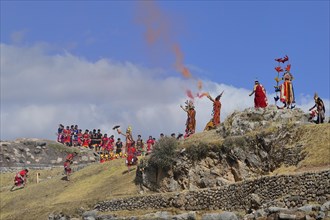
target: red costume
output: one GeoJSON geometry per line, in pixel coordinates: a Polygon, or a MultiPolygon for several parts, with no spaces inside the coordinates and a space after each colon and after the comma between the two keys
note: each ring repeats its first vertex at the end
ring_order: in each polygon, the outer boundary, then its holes
{"type": "Polygon", "coordinates": [[[151,138],[152,139],[148,139],[147,142],[147,152],[151,152],[151,150],[153,146],[155,143],[155,141],[151,138]]]}
{"type": "Polygon", "coordinates": [[[70,174],[72,170],[71,171],[70,164],[70,160],[69,162],[68,160],[64,162],[64,169],[66,174],[70,174]]]}
{"type": "Polygon", "coordinates": [[[104,136],[101,141],[101,146],[104,152],[104,150],[107,150],[107,146],[109,141],[109,138],[104,136]]]}
{"type": "Polygon", "coordinates": [[[268,106],[267,101],[266,92],[264,88],[261,84],[259,84],[259,83],[255,85],[255,90],[254,88],[255,93],[254,104],[255,104],[255,108],[264,108],[268,106]]]}
{"type": "Polygon", "coordinates": [[[69,129],[65,129],[63,130],[64,138],[64,144],[70,144],[71,140],[71,130],[69,129]]]}
{"type": "Polygon", "coordinates": [[[129,147],[128,149],[127,156],[127,160],[126,162],[129,167],[131,165],[134,164],[136,150],[135,147],[129,147]]]}
{"type": "Polygon", "coordinates": [[[108,141],[107,148],[105,148],[109,151],[112,151],[114,148],[114,140],[111,136],[108,141]]]}
{"type": "Polygon", "coordinates": [[[90,135],[88,133],[84,133],[82,137],[83,141],[83,142],[82,146],[87,147],[89,147],[90,142],[91,138],[90,140],[90,135]]]}
{"type": "Polygon", "coordinates": [[[25,183],[26,181],[26,179],[28,171],[25,169],[23,170],[22,170],[15,175],[14,182],[16,186],[19,186],[25,183]]]}
{"type": "Polygon", "coordinates": [[[83,145],[82,144],[82,139],[83,135],[80,131],[77,135],[77,139],[79,139],[77,141],[79,146],[83,145]]]}

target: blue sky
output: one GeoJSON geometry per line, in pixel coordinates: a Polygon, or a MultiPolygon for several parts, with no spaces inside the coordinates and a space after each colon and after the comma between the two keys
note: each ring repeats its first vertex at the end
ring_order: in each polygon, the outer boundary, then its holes
{"type": "MultiPolygon", "coordinates": [[[[65,74],[76,76],[72,71],[82,71],[87,68],[73,68],[78,63],[91,67],[89,75],[96,80],[88,86],[92,91],[97,90],[98,81],[117,79],[111,70],[115,69],[127,78],[120,83],[132,83],[121,93],[135,94],[134,101],[141,99],[143,112],[152,112],[148,117],[156,117],[148,102],[157,103],[152,97],[148,97],[153,90],[149,88],[149,84],[178,80],[163,87],[165,92],[159,94],[159,99],[170,105],[179,105],[186,98],[184,90],[188,88],[194,90],[196,84],[190,79],[185,79],[174,67],[176,57],[170,49],[173,44],[179,45],[184,57],[183,64],[190,69],[194,79],[203,79],[204,90],[216,94],[225,87],[244,94],[253,88],[253,83],[256,78],[263,84],[269,94],[273,93],[274,79],[276,72],[274,68],[277,64],[274,59],[288,55],[292,66],[291,71],[295,78],[293,82],[298,104],[303,105],[313,104],[312,96],[316,91],[325,101],[329,100],[329,1],[157,1],[149,8],[136,1],[1,1],[1,53],[2,105],[2,127],[8,127],[9,120],[14,109],[31,109],[56,108],[50,104],[58,102],[64,106],[76,105],[78,101],[57,97],[56,88],[62,88],[67,85],[61,81],[53,81],[54,92],[48,95],[49,102],[34,94],[44,94],[46,87],[24,98],[30,92],[14,95],[13,86],[21,79],[13,75],[25,76],[28,80],[41,69],[40,77],[29,83],[39,85],[47,82],[51,74],[62,74],[55,71],[48,71],[46,67],[51,66],[59,71],[71,70],[65,74]],[[146,20],[155,28],[160,28],[160,38],[153,45],[146,42],[146,20]],[[14,60],[22,68],[9,66],[7,60],[14,60]],[[141,84],[130,80],[138,75],[141,79],[141,84]],[[106,71],[107,77],[102,78],[96,72],[106,71]],[[168,95],[173,98],[173,103],[169,101],[168,95]],[[60,58],[64,60],[56,64],[60,58]],[[7,86],[2,84],[8,82],[7,86]]],[[[128,116],[120,117],[115,113],[110,117],[87,122],[80,119],[71,120],[68,114],[64,122],[55,114],[46,126],[58,126],[56,121],[70,124],[74,122],[86,126],[100,126],[106,128],[116,122],[126,124],[132,123],[141,128],[135,112],[127,112],[128,116]],[[103,125],[104,119],[109,123],[103,125]]],[[[112,105],[107,106],[104,102],[109,97],[97,98],[110,91],[106,88],[93,95],[84,103],[98,109],[97,115],[112,109],[112,105]]],[[[247,105],[243,105],[241,94],[236,101],[232,95],[224,105],[224,117],[234,110],[253,106],[253,100],[245,97],[247,105]]],[[[180,115],[182,126],[178,123],[173,128],[163,125],[154,118],[151,123],[159,124],[154,130],[156,135],[161,131],[183,130],[185,116],[175,111],[172,113],[180,115]]],[[[31,135],[49,137],[48,133],[26,133],[28,128],[19,132],[13,128],[11,132],[2,130],[2,136],[12,138],[21,135],[31,135]]],[[[204,125],[210,114],[210,106],[200,101],[200,109],[206,109],[201,123],[200,130],[204,125]]],[[[75,84],[85,84],[88,77],[84,78],[74,77],[75,84]]],[[[89,96],[86,91],[80,91],[80,95],[89,96]]],[[[273,104],[273,97],[268,95],[269,103],[273,104]]],[[[122,99],[130,99],[123,95],[122,99]]]]}

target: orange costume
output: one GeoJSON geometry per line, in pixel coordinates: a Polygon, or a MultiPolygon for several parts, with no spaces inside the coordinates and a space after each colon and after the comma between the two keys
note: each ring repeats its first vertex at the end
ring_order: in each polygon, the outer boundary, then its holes
{"type": "Polygon", "coordinates": [[[191,133],[195,133],[196,123],[196,118],[195,120],[196,112],[194,108],[190,108],[187,113],[188,113],[187,126],[188,131],[191,133]]]}
{"type": "Polygon", "coordinates": [[[294,98],[292,82],[289,79],[285,79],[284,83],[280,86],[280,100],[288,105],[292,104],[294,102],[294,98]]]}
{"type": "Polygon", "coordinates": [[[195,133],[196,123],[196,118],[195,120],[196,112],[192,101],[186,101],[185,103],[186,105],[184,109],[181,104],[180,107],[187,113],[186,128],[185,133],[186,131],[185,137],[189,137],[190,135],[195,133]]]}
{"type": "Polygon", "coordinates": [[[213,129],[220,125],[220,118],[221,104],[220,99],[223,93],[223,92],[215,98],[215,100],[209,95],[207,96],[213,103],[212,119],[209,121],[204,129],[204,130],[208,130],[213,129]]]}

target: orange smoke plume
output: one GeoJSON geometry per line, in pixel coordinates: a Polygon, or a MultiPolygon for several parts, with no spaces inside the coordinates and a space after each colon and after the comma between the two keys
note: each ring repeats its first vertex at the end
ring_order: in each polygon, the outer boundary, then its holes
{"type": "Polygon", "coordinates": [[[168,21],[166,17],[157,6],[154,1],[139,1],[138,5],[140,10],[137,18],[138,22],[144,25],[146,29],[145,36],[147,43],[151,45],[156,43],[158,41],[165,41],[169,32],[168,27],[169,29],[169,26],[168,21]]]}
{"type": "Polygon", "coordinates": [[[187,96],[191,99],[194,99],[194,97],[191,90],[186,90],[186,92],[187,96]]]}
{"type": "Polygon", "coordinates": [[[184,66],[183,61],[183,56],[184,58],[183,54],[178,45],[174,44],[176,45],[173,45],[173,50],[175,54],[176,60],[176,61],[175,65],[178,71],[180,71],[185,78],[191,78],[192,75],[191,74],[188,68],[184,66]]]}
{"type": "Polygon", "coordinates": [[[200,94],[199,93],[197,94],[198,98],[203,98],[201,97],[207,96],[210,94],[206,92],[204,92],[200,94]]]}

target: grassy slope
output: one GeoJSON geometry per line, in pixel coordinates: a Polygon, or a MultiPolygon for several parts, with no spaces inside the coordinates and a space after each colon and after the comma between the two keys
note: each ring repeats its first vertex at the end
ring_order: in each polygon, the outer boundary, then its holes
{"type": "MultiPolygon", "coordinates": [[[[52,175],[52,179],[35,184],[36,171],[31,171],[27,188],[13,192],[8,192],[13,180],[13,174],[0,174],[1,180],[0,204],[1,212],[0,219],[47,219],[48,214],[55,211],[62,211],[69,214],[75,214],[77,210],[82,207],[86,209],[92,208],[96,202],[118,197],[129,196],[138,194],[138,190],[134,183],[135,171],[128,173],[123,159],[100,164],[94,164],[79,171],[73,174],[70,182],[62,180],[62,169],[54,169],[41,171],[41,178],[45,178],[52,175]]],[[[299,163],[298,167],[283,167],[274,172],[277,173],[288,173],[292,172],[324,168],[330,169],[330,124],[316,125],[303,125],[299,129],[295,141],[304,145],[304,150],[307,154],[306,158],[299,163]]],[[[187,146],[193,143],[200,142],[205,142],[209,144],[220,144],[223,140],[217,135],[215,131],[197,133],[190,138],[183,142],[183,146],[187,146]]],[[[116,214],[129,215],[128,211],[121,211],[116,214]]],[[[147,213],[149,210],[138,210],[139,214],[147,213]]]]}
{"type": "Polygon", "coordinates": [[[42,171],[40,176],[53,176],[52,179],[36,184],[35,181],[36,171],[31,171],[27,188],[19,190],[13,192],[9,192],[10,185],[12,184],[13,174],[1,174],[1,185],[2,189],[0,193],[1,201],[1,214],[0,219],[47,219],[49,213],[56,211],[64,211],[64,213],[75,214],[76,210],[82,207],[86,209],[91,208],[98,201],[109,199],[120,196],[135,195],[139,193],[134,183],[135,169],[127,174],[127,169],[124,163],[124,159],[120,159],[102,164],[94,164],[75,173],[71,177],[71,181],[62,180],[62,169],[55,169],[51,171],[42,171]]]}

